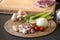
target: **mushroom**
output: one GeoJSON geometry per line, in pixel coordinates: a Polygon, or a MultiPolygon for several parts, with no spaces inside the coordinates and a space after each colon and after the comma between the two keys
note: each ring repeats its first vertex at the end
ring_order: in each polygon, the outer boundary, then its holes
{"type": "Polygon", "coordinates": [[[23,19],[26,15],[26,12],[22,12],[20,9],[17,14],[17,19],[22,20],[22,17],[23,19]]]}

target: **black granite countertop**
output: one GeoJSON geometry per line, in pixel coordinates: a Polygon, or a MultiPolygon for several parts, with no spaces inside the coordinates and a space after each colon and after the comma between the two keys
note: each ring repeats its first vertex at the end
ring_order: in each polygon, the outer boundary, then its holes
{"type": "MultiPolygon", "coordinates": [[[[52,33],[48,35],[43,37],[31,38],[25,38],[13,36],[7,33],[4,28],[4,23],[9,19],[11,19],[9,18],[13,15],[5,15],[1,13],[0,16],[0,40],[60,40],[60,27],[57,23],[57,27],[56,30],[52,33]]],[[[60,5],[59,3],[56,7],[56,9],[60,8],[59,4],[60,5]]],[[[55,18],[56,18],[56,17],[55,16],[55,18]]]]}

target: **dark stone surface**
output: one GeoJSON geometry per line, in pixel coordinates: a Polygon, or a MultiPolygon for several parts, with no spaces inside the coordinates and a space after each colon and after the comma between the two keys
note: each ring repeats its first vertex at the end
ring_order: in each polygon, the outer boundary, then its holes
{"type": "MultiPolygon", "coordinates": [[[[60,26],[58,24],[56,30],[52,33],[48,35],[43,37],[31,38],[25,38],[13,36],[7,33],[4,28],[4,24],[9,18],[10,20],[11,15],[5,15],[1,13],[0,16],[0,40],[60,40],[60,26]]],[[[57,6],[56,8],[57,10],[60,6],[57,6]]],[[[60,5],[60,4],[59,3],[59,5],[60,5]]],[[[55,17],[56,17],[56,16],[55,15],[55,17]]]]}

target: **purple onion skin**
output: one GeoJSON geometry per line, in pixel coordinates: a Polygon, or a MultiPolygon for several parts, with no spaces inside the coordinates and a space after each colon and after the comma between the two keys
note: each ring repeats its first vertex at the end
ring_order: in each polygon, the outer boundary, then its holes
{"type": "Polygon", "coordinates": [[[25,26],[26,29],[31,27],[28,25],[25,26]]]}
{"type": "Polygon", "coordinates": [[[42,7],[46,7],[47,4],[47,8],[48,7],[54,4],[55,2],[52,0],[40,0],[36,2],[39,4],[37,5],[36,3],[37,6],[42,7]]]}
{"type": "Polygon", "coordinates": [[[34,29],[30,28],[32,27],[28,27],[25,29],[29,32],[27,33],[34,33],[35,32],[34,29]]]}

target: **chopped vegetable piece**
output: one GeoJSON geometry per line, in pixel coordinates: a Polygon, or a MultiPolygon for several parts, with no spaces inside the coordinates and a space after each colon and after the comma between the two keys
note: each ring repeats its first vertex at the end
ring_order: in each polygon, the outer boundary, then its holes
{"type": "Polygon", "coordinates": [[[29,23],[30,17],[36,14],[30,14],[32,15],[28,15],[25,17],[25,21],[28,23],[29,23]]]}
{"type": "Polygon", "coordinates": [[[29,23],[30,16],[26,16],[25,19],[26,22],[29,23]]]}
{"type": "Polygon", "coordinates": [[[12,21],[15,21],[17,18],[16,12],[15,14],[14,12],[11,18],[12,21]]]}
{"type": "Polygon", "coordinates": [[[43,15],[46,15],[44,14],[48,12],[41,12],[43,13],[39,13],[35,15],[30,17],[30,19],[34,19],[38,18],[43,15]]]}
{"type": "Polygon", "coordinates": [[[14,25],[12,26],[14,31],[18,31],[18,26],[14,25]]]}
{"type": "Polygon", "coordinates": [[[51,16],[47,16],[46,19],[49,20],[53,19],[55,17],[51,16]]]}
{"type": "Polygon", "coordinates": [[[44,18],[51,14],[50,12],[49,12],[44,15],[40,17],[44,18]]]}
{"type": "Polygon", "coordinates": [[[36,31],[40,30],[39,29],[35,23],[33,26],[33,29],[36,31]]]}
{"type": "Polygon", "coordinates": [[[30,32],[33,33],[35,32],[35,30],[31,28],[30,32]]]}
{"type": "Polygon", "coordinates": [[[22,33],[25,34],[27,33],[27,30],[25,29],[23,29],[22,33]]]}
{"type": "Polygon", "coordinates": [[[45,29],[46,28],[42,26],[41,28],[40,26],[40,31],[44,31],[45,29]]]}

